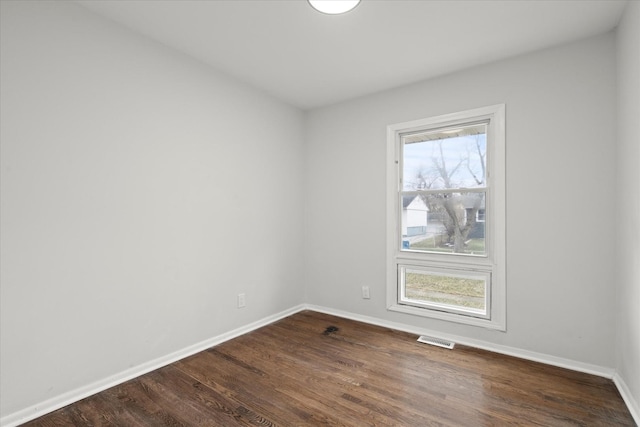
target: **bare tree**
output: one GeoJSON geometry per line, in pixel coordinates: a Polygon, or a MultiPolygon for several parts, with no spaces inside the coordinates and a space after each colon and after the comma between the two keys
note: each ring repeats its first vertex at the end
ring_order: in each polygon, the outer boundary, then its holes
{"type": "MultiPolygon", "coordinates": [[[[475,135],[473,146],[467,145],[465,154],[455,161],[447,160],[443,148],[443,140],[434,141],[436,149],[432,152],[430,168],[421,167],[416,173],[416,189],[431,189],[440,188],[447,190],[461,188],[461,183],[455,180],[462,169],[466,169],[478,186],[484,186],[485,180],[486,168],[485,164],[486,154],[483,150],[479,135],[475,135]],[[473,170],[472,165],[480,164],[481,170],[473,170]],[[471,161],[476,155],[478,161],[471,161]]],[[[442,213],[442,219],[447,235],[448,243],[453,246],[453,252],[460,253],[465,252],[465,247],[469,234],[476,224],[477,213],[482,208],[483,193],[465,192],[462,188],[460,192],[444,191],[440,193],[430,193],[422,196],[431,213],[442,213]]]]}

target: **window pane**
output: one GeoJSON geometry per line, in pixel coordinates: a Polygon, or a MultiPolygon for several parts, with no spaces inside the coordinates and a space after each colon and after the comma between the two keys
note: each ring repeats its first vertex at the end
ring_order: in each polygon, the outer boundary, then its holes
{"type": "Polygon", "coordinates": [[[479,274],[461,272],[453,274],[430,272],[414,269],[403,268],[402,268],[404,288],[402,292],[402,302],[410,305],[429,306],[446,310],[455,310],[477,315],[487,315],[487,283],[489,279],[488,274],[478,273],[479,274]]]}
{"type": "Polygon", "coordinates": [[[473,188],[484,187],[486,182],[486,140],[487,124],[483,123],[402,136],[403,154],[403,190],[473,188]]]}
{"type": "Polygon", "coordinates": [[[486,193],[482,192],[475,193],[463,192],[453,193],[444,192],[414,195],[402,195],[402,208],[401,219],[402,245],[401,250],[407,250],[425,252],[452,253],[485,256],[485,205],[486,193]]]}

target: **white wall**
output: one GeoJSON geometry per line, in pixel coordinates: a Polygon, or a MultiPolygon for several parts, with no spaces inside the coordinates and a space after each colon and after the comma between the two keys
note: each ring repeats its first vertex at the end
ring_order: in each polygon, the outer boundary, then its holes
{"type": "MultiPolygon", "coordinates": [[[[612,34],[602,36],[484,66],[310,112],[307,117],[307,150],[305,272],[308,303],[366,316],[461,336],[603,367],[614,367],[615,319],[614,234],[615,134],[615,40],[612,34]],[[386,311],[385,295],[385,184],[386,125],[489,105],[506,103],[507,125],[507,333],[386,311]],[[361,299],[361,285],[370,286],[371,300],[361,299]],[[360,215],[364,206],[369,216],[360,215]]],[[[380,60],[393,61],[391,52],[380,60]]]]}
{"type": "Polygon", "coordinates": [[[611,34],[481,67],[310,112],[303,119],[301,113],[184,56],[134,34],[69,2],[1,2],[1,135],[0,418],[304,302],[597,365],[616,367],[636,402],[640,401],[640,309],[639,234],[638,51],[639,3],[631,2],[616,38],[611,34]],[[508,312],[506,333],[385,311],[385,137],[388,124],[505,102],[507,106],[508,312]],[[237,293],[246,291],[248,307],[235,309],[237,293]],[[371,286],[371,300],[361,300],[360,286],[371,286]],[[294,207],[306,204],[304,219],[294,207]],[[621,144],[614,150],[617,123],[621,144]],[[616,76],[619,82],[616,120],[616,76]]]}
{"type": "Polygon", "coordinates": [[[69,2],[2,2],[1,115],[1,410],[2,417],[299,304],[303,299],[301,246],[302,216],[294,207],[302,204],[301,170],[303,117],[300,112],[213,71],[198,62],[134,34],[69,2]],[[236,309],[236,294],[246,292],[247,308],[236,309]]]}
{"type": "Polygon", "coordinates": [[[631,1],[628,5],[617,32],[618,122],[618,190],[615,208],[618,227],[616,246],[618,298],[617,317],[617,370],[634,401],[630,406],[634,406],[636,417],[640,417],[640,2],[631,1]]]}

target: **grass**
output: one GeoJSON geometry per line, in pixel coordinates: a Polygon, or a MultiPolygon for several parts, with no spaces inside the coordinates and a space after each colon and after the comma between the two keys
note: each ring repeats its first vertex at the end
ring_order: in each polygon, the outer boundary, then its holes
{"type": "MultiPolygon", "coordinates": [[[[412,243],[410,246],[411,249],[424,250],[424,249],[435,252],[440,252],[453,253],[453,248],[444,245],[443,236],[439,234],[438,236],[430,237],[418,242],[412,243]]],[[[464,254],[485,254],[485,240],[478,238],[476,239],[470,239],[465,248],[464,254]]]]}
{"type": "Polygon", "coordinates": [[[450,305],[481,309],[485,309],[484,299],[485,293],[485,284],[484,280],[426,274],[411,273],[407,272],[405,280],[406,280],[405,291],[408,298],[421,301],[442,303],[450,305]]]}

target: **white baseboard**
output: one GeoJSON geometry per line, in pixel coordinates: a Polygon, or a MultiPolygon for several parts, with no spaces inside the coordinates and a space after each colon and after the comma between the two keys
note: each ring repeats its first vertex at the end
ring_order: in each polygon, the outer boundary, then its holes
{"type": "Polygon", "coordinates": [[[0,419],[0,427],[14,427],[29,421],[117,385],[190,356],[214,346],[267,325],[305,309],[304,305],[300,305],[281,312],[193,345],[167,355],[126,370],[114,375],[79,388],[62,394],[33,406],[8,415],[0,419]]]}
{"type": "Polygon", "coordinates": [[[636,424],[640,426],[640,410],[639,405],[634,399],[628,387],[622,378],[614,369],[549,355],[516,348],[449,334],[444,334],[440,332],[384,320],[320,306],[306,305],[306,309],[346,318],[366,323],[420,335],[427,335],[465,345],[511,356],[594,375],[613,380],[636,424]]]}
{"type": "Polygon", "coordinates": [[[616,372],[613,378],[613,380],[620,393],[630,412],[636,424],[640,426],[640,404],[633,399],[631,392],[623,378],[616,372]]]}
{"type": "Polygon", "coordinates": [[[377,318],[355,314],[339,310],[318,306],[310,305],[306,305],[307,309],[350,319],[419,335],[427,335],[464,345],[520,358],[559,367],[612,379],[615,372],[614,368],[609,368],[554,356],[502,345],[480,340],[449,334],[445,334],[441,332],[399,323],[384,320],[377,318]]]}
{"type": "Polygon", "coordinates": [[[197,353],[301,311],[310,310],[358,321],[383,327],[421,335],[427,335],[494,352],[608,378],[613,380],[629,409],[636,423],[640,425],[640,412],[625,382],[613,369],[549,355],[454,335],[446,334],[435,331],[348,312],[315,305],[302,304],[223,334],[219,335],[183,349],[72,391],[60,395],[36,405],[8,415],[0,419],[0,427],[14,427],[97,393],[197,353]]]}

